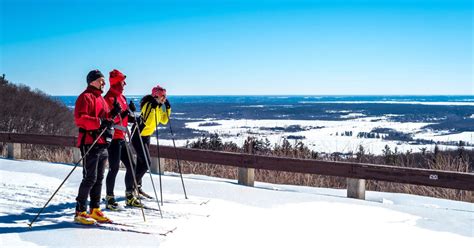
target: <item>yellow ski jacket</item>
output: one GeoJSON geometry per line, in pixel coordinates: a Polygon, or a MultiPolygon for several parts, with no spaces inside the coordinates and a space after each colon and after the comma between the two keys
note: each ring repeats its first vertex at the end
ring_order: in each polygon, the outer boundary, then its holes
{"type": "Polygon", "coordinates": [[[167,113],[160,107],[156,106],[158,107],[153,108],[151,107],[151,103],[147,102],[148,103],[145,103],[141,109],[141,115],[145,126],[139,135],[144,136],[151,136],[155,130],[159,122],[163,125],[166,125],[170,119],[168,118],[171,114],[171,108],[167,109],[167,113]]]}

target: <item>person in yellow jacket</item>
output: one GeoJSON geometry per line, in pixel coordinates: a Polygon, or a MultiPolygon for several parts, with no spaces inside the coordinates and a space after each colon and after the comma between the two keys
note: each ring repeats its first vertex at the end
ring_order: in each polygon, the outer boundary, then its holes
{"type": "MultiPolygon", "coordinates": [[[[140,101],[141,113],[139,120],[137,120],[138,126],[138,130],[133,135],[132,140],[132,144],[137,154],[136,173],[136,177],[138,186],[137,193],[145,197],[150,198],[152,197],[142,190],[142,178],[146,173],[148,168],[146,163],[151,164],[151,160],[149,156],[150,137],[155,131],[158,124],[167,125],[171,111],[171,107],[166,95],[166,90],[158,85],[152,89],[152,94],[144,96],[140,101]],[[139,137],[143,140],[143,150],[139,137]],[[165,106],[165,110],[163,110],[163,105],[165,106]]],[[[126,200],[126,205],[131,206],[139,206],[137,199],[133,194],[133,192],[126,192],[127,202],[126,200]]]]}

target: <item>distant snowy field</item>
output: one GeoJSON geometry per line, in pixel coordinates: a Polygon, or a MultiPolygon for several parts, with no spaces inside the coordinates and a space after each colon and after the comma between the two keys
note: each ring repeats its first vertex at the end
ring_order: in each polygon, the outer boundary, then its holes
{"type": "MultiPolygon", "coordinates": [[[[339,121],[303,120],[228,120],[208,119],[204,121],[198,121],[185,123],[187,128],[214,133],[218,133],[224,142],[231,141],[241,146],[249,136],[257,137],[263,139],[267,138],[272,144],[281,144],[283,138],[290,136],[297,136],[304,137],[301,141],[311,149],[318,152],[328,153],[339,152],[344,153],[357,152],[361,144],[367,152],[374,154],[381,154],[387,144],[393,152],[396,148],[399,152],[411,151],[416,152],[425,147],[429,150],[433,150],[435,145],[429,144],[410,144],[410,142],[386,140],[379,138],[357,138],[358,132],[369,132],[376,128],[389,128],[403,133],[412,134],[414,139],[421,139],[448,142],[452,141],[457,142],[462,141],[474,143],[474,132],[465,132],[454,134],[448,134],[440,132],[427,131],[422,128],[433,123],[407,122],[396,122],[389,119],[390,116],[372,117],[364,117],[359,113],[347,113],[346,116],[351,119],[339,121]],[[287,128],[298,124],[304,130],[293,132],[272,131],[267,129],[274,128],[287,128]],[[345,131],[351,131],[353,136],[340,136],[345,131]],[[212,123],[217,124],[208,126],[206,123],[212,123]]],[[[162,139],[159,144],[166,145],[172,145],[172,140],[168,140],[162,139]]],[[[439,149],[456,149],[456,146],[439,145],[439,149]]],[[[186,140],[177,140],[176,145],[181,146],[186,145],[186,140]]],[[[156,139],[152,138],[152,142],[156,144],[156,139]]],[[[288,140],[294,145],[294,140],[288,140]]],[[[471,147],[465,147],[468,149],[474,149],[471,147]]]]}
{"type": "MultiPolygon", "coordinates": [[[[236,181],[195,175],[184,175],[189,200],[184,199],[179,178],[176,174],[166,174],[163,178],[164,201],[163,213],[164,219],[160,218],[157,211],[146,210],[147,222],[143,222],[140,210],[130,208],[120,212],[105,212],[115,221],[133,226],[132,231],[151,232],[149,234],[88,228],[72,224],[75,198],[80,181],[82,168],[78,168],[52,201],[31,230],[27,229],[27,224],[44,204],[72,167],[68,165],[31,161],[15,161],[0,158],[0,247],[88,247],[92,246],[111,247],[311,247],[471,247],[474,242],[474,204],[402,194],[367,192],[367,201],[347,199],[344,190],[270,184],[257,182],[255,187],[237,186],[236,181]],[[175,231],[164,237],[158,234],[177,227],[175,231]]],[[[124,186],[123,181],[124,173],[120,170],[117,180],[115,192],[123,205],[124,186]]],[[[147,174],[144,180],[146,191],[153,191],[147,174]]],[[[146,201],[147,206],[157,207],[156,202],[146,201]]],[[[154,175],[154,181],[158,183],[158,177],[154,175]]],[[[417,128],[412,125],[405,128],[417,128]]]]}

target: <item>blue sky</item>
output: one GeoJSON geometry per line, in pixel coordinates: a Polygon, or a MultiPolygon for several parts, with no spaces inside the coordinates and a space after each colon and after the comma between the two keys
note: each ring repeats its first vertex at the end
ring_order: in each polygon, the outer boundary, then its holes
{"type": "Polygon", "coordinates": [[[168,95],[325,95],[422,94],[474,94],[473,69],[473,6],[471,1],[451,0],[442,1],[392,0],[364,1],[290,0],[259,1],[255,0],[225,1],[179,1],[101,1],[71,0],[65,1],[1,0],[0,71],[11,81],[28,85],[53,95],[77,95],[86,87],[85,78],[88,71],[97,68],[106,73],[115,68],[127,74],[126,94],[147,94],[158,82],[168,89],[168,95]]]}

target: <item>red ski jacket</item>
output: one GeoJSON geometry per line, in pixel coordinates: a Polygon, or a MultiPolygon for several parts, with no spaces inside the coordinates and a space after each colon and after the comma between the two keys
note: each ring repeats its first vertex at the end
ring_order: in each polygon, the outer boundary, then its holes
{"type": "MultiPolygon", "coordinates": [[[[128,107],[126,99],[120,90],[113,87],[112,86],[104,97],[109,109],[112,109],[115,99],[117,99],[117,101],[120,105],[122,112],[114,119],[114,123],[123,127],[127,128],[128,122],[128,113],[127,115],[123,115],[123,113],[127,111],[128,107]]],[[[121,140],[125,139],[125,132],[117,128],[116,127],[114,134],[113,139],[121,139],[121,140]]]]}
{"type": "MultiPolygon", "coordinates": [[[[102,91],[92,86],[88,86],[86,90],[82,93],[81,93],[76,101],[75,106],[74,114],[76,126],[80,128],[77,145],[79,147],[82,145],[91,145],[100,133],[98,130],[100,127],[100,118],[109,118],[109,109],[104,99],[101,95],[102,91]]],[[[106,140],[101,136],[96,144],[106,144],[106,140]]]]}

